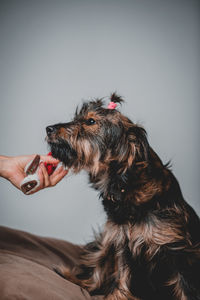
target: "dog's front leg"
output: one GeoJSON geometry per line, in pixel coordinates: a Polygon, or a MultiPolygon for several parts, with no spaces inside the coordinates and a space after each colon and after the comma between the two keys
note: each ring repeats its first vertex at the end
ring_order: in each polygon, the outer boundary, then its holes
{"type": "MultiPolygon", "coordinates": [[[[93,294],[98,294],[98,289],[100,288],[100,284],[94,280],[95,278],[94,279],[95,269],[92,277],[90,278],[86,280],[87,279],[81,279],[77,278],[80,276],[75,276],[71,270],[70,272],[70,270],[66,268],[61,271],[61,269],[54,269],[57,274],[75,284],[76,284],[85,289],[90,293],[93,294]]],[[[140,299],[135,297],[126,289],[123,290],[121,286],[109,292],[109,287],[107,287],[107,292],[105,296],[104,297],[105,300],[142,300],[140,299]]],[[[100,294],[102,294],[101,291],[100,294]]]]}
{"type": "Polygon", "coordinates": [[[105,300],[142,300],[138,298],[137,298],[132,295],[126,295],[123,291],[118,290],[114,291],[111,295],[110,293],[106,298],[105,296],[105,300]]]}
{"type": "Polygon", "coordinates": [[[129,287],[130,275],[130,271],[127,265],[126,267],[119,257],[112,254],[116,252],[112,248],[105,250],[105,248],[101,249],[96,249],[92,251],[87,253],[83,259],[84,264],[81,265],[70,270],[70,269],[65,267],[61,268],[54,269],[59,275],[68,280],[80,286],[88,291],[92,295],[104,295],[105,300],[142,300],[133,296],[130,291],[129,287]]]}
{"type": "Polygon", "coordinates": [[[85,264],[81,264],[80,266],[76,266],[72,268],[67,267],[63,266],[57,266],[52,269],[58,274],[58,275],[67,280],[85,289],[89,292],[95,294],[101,294],[100,289],[102,286],[103,272],[101,272],[97,265],[97,267],[91,267],[85,264]]]}

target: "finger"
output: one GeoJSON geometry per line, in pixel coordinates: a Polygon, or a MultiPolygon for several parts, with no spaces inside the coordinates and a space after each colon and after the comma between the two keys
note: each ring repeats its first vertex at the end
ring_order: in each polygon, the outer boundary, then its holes
{"type": "Polygon", "coordinates": [[[40,157],[42,161],[46,163],[53,164],[57,165],[59,162],[59,160],[51,156],[45,155],[41,155],[40,157]]]}
{"type": "Polygon", "coordinates": [[[56,168],[50,176],[50,178],[52,178],[62,171],[64,168],[62,163],[60,162],[56,167],[56,168]]]}
{"type": "Polygon", "coordinates": [[[39,166],[38,172],[38,174],[37,172],[40,182],[40,184],[39,189],[43,189],[44,187],[44,178],[43,173],[41,168],[39,166]]]}
{"type": "Polygon", "coordinates": [[[64,164],[60,162],[57,166],[54,172],[51,174],[50,179],[54,178],[54,177],[58,175],[56,174],[58,174],[64,170],[67,171],[68,174],[68,168],[67,170],[66,166],[62,165],[64,164]]]}
{"type": "Polygon", "coordinates": [[[42,163],[41,161],[40,166],[42,173],[44,182],[43,187],[44,188],[50,186],[50,179],[47,171],[45,167],[43,161],[42,163]]]}
{"type": "Polygon", "coordinates": [[[51,178],[51,186],[54,186],[66,176],[68,172],[68,170],[64,170],[62,167],[58,169],[62,169],[61,171],[51,178]]]}
{"type": "Polygon", "coordinates": [[[50,175],[50,179],[51,183],[55,181],[53,180],[65,170],[61,164],[59,167],[57,167],[55,171],[50,175]]]}

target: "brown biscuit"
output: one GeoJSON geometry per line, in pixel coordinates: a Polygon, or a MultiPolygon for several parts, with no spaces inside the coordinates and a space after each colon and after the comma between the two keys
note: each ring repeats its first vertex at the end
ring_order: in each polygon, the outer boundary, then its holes
{"type": "Polygon", "coordinates": [[[40,161],[40,157],[41,156],[37,155],[35,157],[28,168],[27,167],[26,174],[27,175],[31,175],[35,173],[38,167],[40,161]]]}
{"type": "Polygon", "coordinates": [[[33,181],[29,181],[25,183],[21,186],[21,189],[24,194],[26,194],[31,190],[37,185],[37,181],[35,180],[31,180],[33,181]]]}

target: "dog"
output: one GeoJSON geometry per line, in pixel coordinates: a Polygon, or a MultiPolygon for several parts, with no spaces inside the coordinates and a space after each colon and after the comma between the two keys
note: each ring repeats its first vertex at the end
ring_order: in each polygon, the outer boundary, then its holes
{"type": "Polygon", "coordinates": [[[46,127],[47,140],[53,156],[61,161],[76,174],[83,169],[88,172],[91,185],[99,192],[107,218],[103,231],[95,237],[94,241],[84,246],[80,264],[72,270],[65,268],[59,268],[55,270],[58,274],[86,289],[92,295],[104,295],[106,300],[200,300],[200,219],[192,208],[184,199],[177,181],[168,165],[164,165],[161,160],[148,143],[146,132],[144,128],[134,123],[120,112],[115,106],[125,101],[115,93],[110,96],[111,101],[107,109],[103,99],[96,99],[83,103],[82,107],[76,110],[74,120],[68,123],[61,123],[46,127]]]}

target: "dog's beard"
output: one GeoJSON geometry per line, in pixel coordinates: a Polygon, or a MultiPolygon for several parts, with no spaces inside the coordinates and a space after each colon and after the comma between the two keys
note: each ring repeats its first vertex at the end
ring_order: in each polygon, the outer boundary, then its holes
{"type": "Polygon", "coordinates": [[[77,158],[77,154],[76,152],[68,142],[61,139],[60,139],[56,142],[49,142],[50,147],[51,151],[53,157],[58,159],[66,165],[64,166],[70,167],[68,168],[72,167],[77,158]]]}

